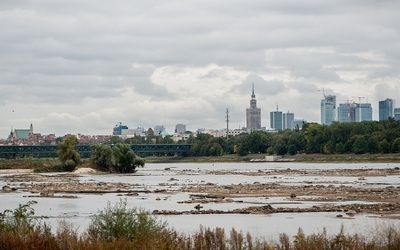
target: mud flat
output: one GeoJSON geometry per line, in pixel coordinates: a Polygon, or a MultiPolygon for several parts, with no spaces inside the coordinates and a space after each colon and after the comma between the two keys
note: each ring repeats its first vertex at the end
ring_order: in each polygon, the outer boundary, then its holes
{"type": "MultiPolygon", "coordinates": [[[[21,193],[28,198],[46,198],[73,199],[80,198],[82,194],[113,194],[117,196],[132,197],[138,196],[143,199],[154,199],[159,202],[173,202],[176,206],[183,205],[178,209],[153,209],[154,214],[174,215],[187,214],[253,214],[323,212],[357,213],[371,213],[381,216],[391,216],[395,219],[399,218],[394,214],[400,213],[400,171],[397,167],[376,169],[371,168],[353,169],[309,170],[284,169],[269,171],[262,170],[256,171],[241,171],[216,169],[202,171],[200,175],[198,170],[185,170],[170,168],[151,170],[152,172],[141,174],[130,174],[112,175],[101,173],[91,169],[83,169],[74,173],[52,174],[40,174],[21,172],[8,173],[0,175],[0,183],[4,183],[1,193],[21,193]],[[206,204],[240,204],[240,207],[232,206],[223,209],[207,208],[206,204]],[[230,178],[243,179],[242,183],[222,184],[218,182],[223,177],[225,182],[229,182],[230,178]],[[170,197],[186,194],[187,199],[174,200],[170,197]],[[281,197],[285,202],[274,202],[273,197],[281,197]],[[257,198],[261,200],[253,201],[248,198],[257,198]],[[297,178],[302,181],[290,181],[297,178]],[[260,178],[250,183],[255,177],[260,178]],[[191,204],[192,209],[186,209],[191,204]],[[199,177],[204,179],[192,180],[199,177]],[[389,185],[393,182],[397,185],[389,185]],[[286,184],[285,178],[289,180],[286,184]]],[[[343,217],[352,217],[348,215],[343,217]]]]}

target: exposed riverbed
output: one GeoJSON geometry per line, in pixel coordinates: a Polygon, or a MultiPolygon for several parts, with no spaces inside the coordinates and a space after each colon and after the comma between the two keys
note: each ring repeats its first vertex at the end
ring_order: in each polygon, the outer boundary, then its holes
{"type": "Polygon", "coordinates": [[[0,174],[0,210],[13,209],[30,200],[39,201],[34,207],[36,214],[49,216],[48,221],[53,227],[57,227],[57,221],[65,219],[83,231],[88,224],[91,215],[104,208],[108,201],[114,203],[126,198],[129,206],[138,206],[150,211],[164,219],[173,227],[182,232],[194,232],[201,225],[208,227],[223,227],[228,231],[233,227],[256,236],[274,238],[281,233],[295,234],[300,226],[306,233],[321,232],[325,228],[331,233],[337,233],[343,224],[346,231],[367,233],[368,229],[375,230],[377,225],[381,226],[385,224],[400,226],[399,216],[400,212],[400,164],[396,163],[339,163],[324,164],[290,163],[274,163],[259,162],[255,163],[213,163],[146,164],[145,168],[140,168],[137,173],[124,175],[108,174],[64,173],[43,174],[27,173],[8,173],[0,174]]]}

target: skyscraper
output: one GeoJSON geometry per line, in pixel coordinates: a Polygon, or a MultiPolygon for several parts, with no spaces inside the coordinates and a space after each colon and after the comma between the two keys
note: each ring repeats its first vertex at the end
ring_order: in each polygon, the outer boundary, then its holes
{"type": "Polygon", "coordinates": [[[287,113],[283,113],[283,128],[282,128],[283,130],[287,129],[292,130],[293,128],[293,123],[292,123],[294,119],[294,113],[290,113],[289,110],[287,113]]]}
{"type": "Polygon", "coordinates": [[[184,134],[186,131],[186,125],[184,124],[177,124],[175,128],[175,133],[180,134],[184,134]]]}
{"type": "Polygon", "coordinates": [[[156,127],[155,125],[153,132],[154,130],[154,135],[159,136],[157,135],[161,135],[161,133],[165,131],[165,127],[161,125],[162,126],[158,125],[156,127]]]}
{"type": "Polygon", "coordinates": [[[252,93],[250,103],[250,107],[246,109],[246,126],[248,131],[253,131],[262,129],[261,128],[261,109],[259,108],[257,108],[257,102],[255,98],[254,89],[254,84],[253,82],[252,89],[252,93]]]}
{"type": "Polygon", "coordinates": [[[324,99],[321,100],[321,124],[326,125],[328,125],[332,124],[333,121],[335,121],[336,100],[336,96],[330,95],[324,96],[324,99]]]}
{"type": "Polygon", "coordinates": [[[393,110],[394,112],[394,100],[389,98],[386,99],[382,101],[379,101],[379,121],[386,120],[390,117],[394,117],[393,110]]]}
{"type": "Polygon", "coordinates": [[[355,105],[354,103],[346,102],[348,103],[343,103],[339,104],[338,109],[338,122],[344,123],[345,122],[355,122],[356,120],[356,116],[355,105]]]}
{"type": "Polygon", "coordinates": [[[275,111],[270,112],[270,127],[276,131],[281,131],[283,128],[283,116],[281,111],[278,111],[278,107],[277,105],[277,110],[275,111]]]}
{"type": "Polygon", "coordinates": [[[355,103],[355,120],[356,122],[367,121],[372,121],[372,108],[370,103],[355,103]]]}
{"type": "Polygon", "coordinates": [[[396,121],[400,121],[400,108],[395,108],[394,111],[394,118],[396,121]]]}

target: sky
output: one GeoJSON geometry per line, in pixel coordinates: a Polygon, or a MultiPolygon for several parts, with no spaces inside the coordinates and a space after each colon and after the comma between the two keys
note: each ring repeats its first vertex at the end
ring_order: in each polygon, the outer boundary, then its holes
{"type": "Polygon", "coordinates": [[[257,105],[261,110],[261,126],[269,128],[269,112],[277,110],[294,113],[296,119],[304,119],[311,122],[320,122],[320,102],[324,94],[336,94],[338,103],[349,101],[372,103],[374,121],[378,119],[378,101],[388,98],[398,100],[396,107],[400,107],[400,0],[279,0],[196,0],[151,0],[147,1],[129,0],[15,0],[0,2],[0,138],[6,138],[12,129],[27,129],[32,122],[35,133],[63,135],[67,134],[110,135],[113,127],[120,122],[131,128],[152,128],[161,124],[172,134],[177,123],[186,124],[188,130],[195,131],[200,128],[221,129],[226,127],[225,111],[229,110],[229,128],[246,127],[246,108],[250,107],[251,89],[254,82],[257,105]]]}

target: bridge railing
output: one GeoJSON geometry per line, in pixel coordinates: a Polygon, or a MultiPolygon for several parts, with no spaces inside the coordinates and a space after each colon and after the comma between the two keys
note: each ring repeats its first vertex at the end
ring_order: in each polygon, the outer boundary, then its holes
{"type": "MultiPolygon", "coordinates": [[[[60,147],[56,145],[23,146],[18,146],[14,145],[12,146],[0,146],[0,158],[12,158],[25,157],[44,158],[46,157],[53,158],[57,157],[57,151],[60,147]]],[[[135,153],[154,153],[165,154],[176,153],[180,154],[189,152],[192,145],[190,144],[131,144],[130,146],[135,153]]],[[[82,159],[83,158],[89,158],[91,154],[91,145],[78,145],[77,149],[82,159]]]]}

